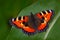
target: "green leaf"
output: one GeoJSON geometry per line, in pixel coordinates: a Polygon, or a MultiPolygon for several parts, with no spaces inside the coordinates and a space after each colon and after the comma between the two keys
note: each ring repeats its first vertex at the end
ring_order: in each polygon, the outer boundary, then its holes
{"type": "Polygon", "coordinates": [[[60,30],[59,24],[60,24],[60,5],[59,4],[60,4],[60,2],[55,0],[44,1],[44,0],[41,1],[41,0],[38,1],[36,3],[35,0],[24,0],[24,1],[19,1],[19,0],[15,1],[16,0],[4,1],[4,2],[2,1],[2,2],[0,2],[2,4],[0,9],[1,11],[0,11],[0,17],[1,19],[0,19],[1,21],[0,22],[1,22],[1,27],[0,27],[0,40],[60,40],[60,35],[59,34],[60,34],[60,31],[59,30],[60,30]],[[17,14],[18,16],[30,15],[31,11],[34,14],[38,12],[41,12],[42,10],[49,10],[50,9],[54,10],[54,14],[50,22],[49,22],[49,27],[46,32],[42,32],[42,33],[37,33],[38,34],[32,35],[32,36],[28,36],[23,33],[21,29],[15,28],[15,26],[13,26],[12,27],[7,24],[8,23],[8,20],[10,17],[17,17],[17,14]],[[35,2],[34,4],[33,2],[35,2]],[[2,3],[3,2],[3,3],[2,3]],[[33,4],[32,3],[33,3],[33,4]],[[31,4],[31,5],[30,5],[31,4]],[[27,7],[28,6],[28,7],[27,7]],[[20,13],[19,12],[20,12],[20,13]],[[19,14],[18,13],[19,13],[19,14]]]}

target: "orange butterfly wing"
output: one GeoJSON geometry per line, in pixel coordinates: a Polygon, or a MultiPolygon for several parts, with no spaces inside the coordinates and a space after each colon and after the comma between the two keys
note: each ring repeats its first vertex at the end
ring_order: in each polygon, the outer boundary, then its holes
{"type": "Polygon", "coordinates": [[[34,29],[28,26],[30,25],[25,26],[24,22],[25,23],[28,22],[28,16],[23,16],[21,17],[14,18],[9,22],[11,22],[15,25],[16,25],[17,28],[20,28],[24,30],[24,31],[31,32],[35,32],[35,29],[34,29]]]}
{"type": "Polygon", "coordinates": [[[41,30],[39,31],[44,30],[45,30],[46,26],[47,27],[49,20],[50,20],[53,13],[53,11],[51,10],[45,10],[47,11],[43,11],[41,12],[36,14],[37,17],[44,20],[45,21],[38,26],[38,30],[41,30]]]}

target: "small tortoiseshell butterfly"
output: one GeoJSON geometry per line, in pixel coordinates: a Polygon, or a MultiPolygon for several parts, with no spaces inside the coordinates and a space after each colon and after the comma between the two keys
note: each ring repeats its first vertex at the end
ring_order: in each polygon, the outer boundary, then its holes
{"type": "Polygon", "coordinates": [[[53,14],[53,10],[45,10],[47,11],[43,11],[36,14],[32,14],[31,12],[31,15],[27,16],[22,16],[15,18],[13,18],[9,20],[10,24],[15,26],[20,29],[22,29],[24,33],[30,35],[34,34],[38,32],[41,32],[46,31],[46,30],[48,26],[48,22],[50,21],[51,17],[53,14]]]}

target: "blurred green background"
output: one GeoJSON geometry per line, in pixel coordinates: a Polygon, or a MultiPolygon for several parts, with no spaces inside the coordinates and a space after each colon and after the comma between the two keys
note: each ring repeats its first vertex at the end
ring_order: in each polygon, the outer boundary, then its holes
{"type": "Polygon", "coordinates": [[[60,22],[60,1],[56,0],[46,0],[48,1],[42,0],[0,0],[0,40],[60,40],[60,24],[59,26],[60,22]],[[10,18],[11,18],[24,15],[30,15],[30,11],[31,12],[34,14],[38,12],[42,12],[40,11],[45,10],[49,9],[48,10],[50,9],[54,10],[54,16],[53,17],[49,23],[49,28],[46,32],[38,33],[34,35],[30,36],[28,36],[23,33],[21,29],[18,29],[13,26],[13,27],[9,25],[9,22],[8,22],[10,18]],[[50,28],[51,27],[52,27],[48,34],[46,38],[45,37],[47,33],[50,28]]]}

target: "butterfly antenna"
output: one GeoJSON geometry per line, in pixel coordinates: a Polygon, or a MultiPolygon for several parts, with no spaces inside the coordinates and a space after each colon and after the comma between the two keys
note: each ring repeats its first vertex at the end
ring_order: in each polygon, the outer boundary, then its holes
{"type": "Polygon", "coordinates": [[[33,17],[34,16],[32,12],[31,13],[31,17],[33,17]]]}
{"type": "Polygon", "coordinates": [[[35,18],[32,12],[31,13],[31,19],[34,20],[35,20],[35,18]]]}

